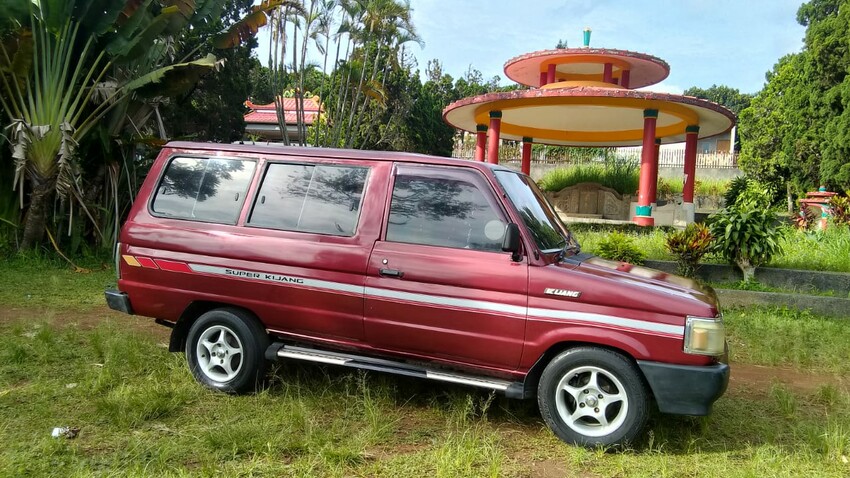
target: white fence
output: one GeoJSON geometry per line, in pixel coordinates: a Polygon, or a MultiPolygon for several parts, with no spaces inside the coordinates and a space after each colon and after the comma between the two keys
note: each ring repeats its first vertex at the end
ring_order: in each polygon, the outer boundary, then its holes
{"type": "MultiPolygon", "coordinates": [[[[579,164],[604,163],[612,161],[621,162],[633,162],[639,164],[640,160],[640,148],[552,148],[544,147],[533,150],[531,160],[533,164],[579,164]]],[[[704,169],[738,169],[738,153],[698,153],[696,167],[704,169]]],[[[666,149],[662,148],[659,152],[659,168],[684,168],[684,149],[666,149]]],[[[519,161],[521,157],[521,150],[520,145],[502,144],[499,151],[499,162],[506,162],[519,161]]],[[[472,159],[474,155],[474,145],[460,145],[456,144],[452,155],[457,158],[472,159]]]]}

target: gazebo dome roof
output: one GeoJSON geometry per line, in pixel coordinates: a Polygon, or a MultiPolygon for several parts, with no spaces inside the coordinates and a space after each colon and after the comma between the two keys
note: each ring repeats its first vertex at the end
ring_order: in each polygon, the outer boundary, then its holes
{"type": "Polygon", "coordinates": [[[505,63],[504,70],[508,78],[520,84],[532,87],[541,87],[540,74],[547,71],[550,64],[555,64],[556,81],[601,81],[603,77],[604,65],[608,63],[612,64],[613,78],[620,80],[623,71],[630,71],[629,88],[640,88],[661,82],[669,75],[670,67],[664,60],[647,54],[617,49],[583,48],[568,48],[532,52],[512,58],[505,63]]]}
{"type": "Polygon", "coordinates": [[[635,146],[642,145],[644,110],[658,110],[657,135],[664,144],[681,142],[685,140],[686,126],[700,125],[699,138],[705,138],[728,132],[734,124],[735,116],[731,111],[715,103],[693,97],[654,92],[600,87],[577,86],[560,88],[520,90],[486,94],[462,99],[447,106],[443,113],[444,120],[455,127],[468,131],[475,131],[478,124],[488,124],[490,111],[501,111],[500,138],[519,141],[526,137],[532,138],[535,143],[569,146],[635,146]]]}

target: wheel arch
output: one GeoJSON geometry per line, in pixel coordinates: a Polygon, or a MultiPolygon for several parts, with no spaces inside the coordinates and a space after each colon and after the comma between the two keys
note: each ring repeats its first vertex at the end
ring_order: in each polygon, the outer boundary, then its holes
{"type": "Polygon", "coordinates": [[[219,309],[226,309],[237,310],[249,314],[260,322],[258,317],[254,312],[247,308],[223,302],[197,300],[189,304],[183,312],[173,327],[169,343],[169,352],[179,352],[184,350],[189,330],[194,322],[202,315],[212,310],[219,309]]]}
{"type": "Polygon", "coordinates": [[[570,349],[582,347],[592,347],[607,350],[619,354],[631,362],[646,387],[647,392],[651,395],[652,391],[645,376],[638,365],[635,357],[624,348],[621,348],[608,344],[578,340],[564,340],[551,345],[547,350],[543,352],[529,370],[523,382],[523,398],[532,398],[536,396],[539,382],[543,372],[547,365],[556,357],[563,352],[570,349]]]}

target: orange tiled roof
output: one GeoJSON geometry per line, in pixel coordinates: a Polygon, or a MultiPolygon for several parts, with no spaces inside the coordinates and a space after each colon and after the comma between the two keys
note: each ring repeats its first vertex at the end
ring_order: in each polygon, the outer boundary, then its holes
{"type": "MultiPolygon", "coordinates": [[[[258,105],[249,100],[244,103],[251,111],[245,114],[244,118],[246,123],[277,124],[278,122],[274,103],[258,105]]],[[[304,120],[305,124],[309,125],[313,124],[319,113],[318,97],[304,98],[304,120]]],[[[286,124],[295,124],[298,122],[296,113],[298,106],[298,101],[294,98],[282,98],[285,120],[286,124]]]]}

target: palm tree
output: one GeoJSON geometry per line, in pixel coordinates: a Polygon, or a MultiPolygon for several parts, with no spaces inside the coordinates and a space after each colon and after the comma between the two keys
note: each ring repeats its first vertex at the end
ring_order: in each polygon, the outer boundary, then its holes
{"type": "MultiPolygon", "coordinates": [[[[296,113],[298,128],[302,141],[306,139],[304,113],[305,78],[308,68],[306,56],[309,42],[314,42],[323,57],[320,108],[326,110],[323,120],[315,126],[313,144],[318,145],[356,147],[364,147],[362,128],[371,104],[382,105],[385,97],[384,82],[390,67],[396,64],[400,46],[410,41],[421,42],[411,21],[411,9],[408,0],[300,0],[297,8],[290,5],[276,9],[272,19],[269,61],[273,88],[282,93],[285,85],[292,85],[297,102],[296,113]],[[328,77],[328,66],[332,38],[336,45],[336,54],[328,77]],[[335,92],[326,91],[325,81],[329,79],[335,92]],[[291,60],[287,69],[286,57],[291,60]]],[[[283,142],[288,144],[290,139],[286,133],[282,104],[278,102],[279,126],[284,133],[283,142]]]]}
{"type": "MultiPolygon", "coordinates": [[[[416,34],[403,31],[400,31],[393,35],[391,41],[388,45],[389,54],[387,56],[387,61],[384,62],[382,74],[379,76],[380,81],[373,80],[378,90],[382,92],[385,90],[385,84],[387,79],[391,74],[393,70],[400,69],[403,71],[408,67],[405,64],[405,44],[412,41],[421,45],[422,43],[416,34]]],[[[362,142],[362,147],[367,148],[383,143],[386,138],[380,134],[375,142],[372,141],[372,136],[380,132],[381,128],[373,120],[366,129],[366,132],[362,142]]],[[[403,119],[407,112],[401,109],[393,108],[391,116],[385,123],[392,124],[403,119]]]]}
{"type": "Polygon", "coordinates": [[[344,16],[337,34],[339,40],[344,34],[347,38],[345,55],[341,64],[337,63],[337,68],[339,84],[339,90],[336,100],[335,111],[331,118],[335,119],[331,141],[333,146],[339,146],[342,142],[342,137],[348,94],[351,89],[351,78],[357,64],[352,58],[353,52],[357,50],[358,43],[363,37],[362,20],[364,13],[360,0],[342,0],[341,5],[344,16]]]}
{"type": "MultiPolygon", "coordinates": [[[[384,86],[384,78],[389,68],[389,59],[385,61],[384,74],[379,82],[377,76],[382,59],[382,55],[389,54],[397,55],[401,46],[412,41],[421,45],[422,43],[411,21],[411,9],[408,0],[403,0],[398,3],[394,0],[373,0],[376,11],[372,15],[379,24],[376,30],[375,57],[372,62],[372,72],[368,84],[371,90],[379,96],[383,96],[384,86]]],[[[362,123],[370,99],[368,94],[358,111],[354,131],[359,133],[362,123]]],[[[369,143],[364,141],[361,145],[365,146],[369,143]]]]}
{"type": "MultiPolygon", "coordinates": [[[[384,98],[383,81],[377,81],[377,75],[380,70],[384,55],[392,50],[399,44],[398,39],[404,38],[408,41],[421,42],[411,21],[411,8],[408,0],[359,0],[364,13],[362,18],[365,37],[363,44],[363,67],[360,72],[360,78],[349,113],[346,147],[356,146],[365,113],[370,100],[384,98]],[[369,62],[371,65],[371,73],[367,82],[366,77],[369,62]],[[374,58],[368,59],[369,49],[374,49],[374,58]],[[363,103],[359,102],[363,95],[363,103]]],[[[360,147],[366,146],[361,140],[360,147]]]]}
{"type": "MultiPolygon", "coordinates": [[[[320,93],[318,106],[319,114],[317,120],[320,120],[324,102],[325,83],[328,76],[327,67],[330,45],[331,32],[334,22],[334,16],[339,5],[339,0],[322,0],[316,24],[316,28],[314,38],[317,48],[323,56],[322,74],[320,87],[319,89],[320,93]],[[320,37],[324,37],[324,43],[320,42],[320,37]]],[[[322,141],[322,121],[317,121],[314,140],[314,146],[319,146],[322,141]]],[[[337,62],[340,48],[339,41],[337,44],[337,62]]]]}

